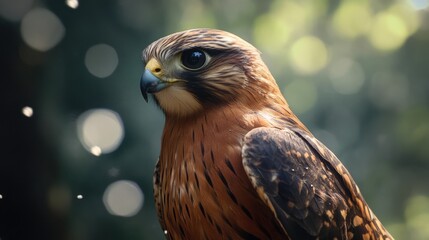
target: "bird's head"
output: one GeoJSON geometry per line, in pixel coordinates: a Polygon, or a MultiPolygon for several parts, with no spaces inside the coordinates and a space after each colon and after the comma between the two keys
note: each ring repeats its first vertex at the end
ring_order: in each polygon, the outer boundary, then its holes
{"type": "Polygon", "coordinates": [[[230,33],[219,30],[209,29],[194,29],[172,34],[156,41],[149,45],[143,52],[142,57],[145,64],[145,69],[141,79],[141,91],[146,101],[149,93],[153,95],[156,102],[166,115],[182,117],[200,113],[209,109],[216,107],[239,103],[246,107],[256,107],[246,105],[259,103],[272,95],[283,99],[271,74],[261,59],[257,49],[242,39],[230,33]]]}

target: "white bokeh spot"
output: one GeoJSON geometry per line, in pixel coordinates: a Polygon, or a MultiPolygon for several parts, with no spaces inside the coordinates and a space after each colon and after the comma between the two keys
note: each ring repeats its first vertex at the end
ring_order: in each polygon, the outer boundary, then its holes
{"type": "Polygon", "coordinates": [[[108,109],[94,109],[85,112],[80,115],[77,122],[78,136],[83,146],[91,153],[96,156],[103,154],[112,152],[118,148],[122,141],[124,136],[124,129],[122,121],[118,113],[108,109]]]}
{"type": "Polygon", "coordinates": [[[20,21],[23,16],[30,10],[33,4],[34,0],[0,0],[0,16],[10,21],[20,21]]]}
{"type": "Polygon", "coordinates": [[[109,45],[105,44],[96,44],[88,49],[85,56],[85,65],[90,73],[95,76],[99,78],[105,78],[111,75],[115,70],[118,64],[118,57],[117,53],[115,49],[109,45]]]}
{"type": "Polygon", "coordinates": [[[26,14],[23,19],[21,23],[21,34],[24,41],[27,45],[36,50],[44,52],[49,50],[56,46],[63,38],[65,34],[65,28],[61,21],[55,14],[48,10],[43,8],[35,8],[26,14]]]}
{"type": "Polygon", "coordinates": [[[22,114],[27,117],[29,117],[29,118],[33,116],[33,109],[31,107],[27,106],[26,106],[22,108],[22,114]]]}
{"type": "Polygon", "coordinates": [[[71,8],[73,9],[77,9],[79,5],[79,1],[77,0],[66,0],[66,5],[71,8]]]}
{"type": "Polygon", "coordinates": [[[103,201],[106,208],[109,213],[113,215],[125,217],[129,217],[133,216],[138,213],[142,206],[144,201],[144,197],[143,193],[138,185],[134,182],[127,180],[120,180],[115,182],[114,182],[107,187],[103,195],[103,201]]]}

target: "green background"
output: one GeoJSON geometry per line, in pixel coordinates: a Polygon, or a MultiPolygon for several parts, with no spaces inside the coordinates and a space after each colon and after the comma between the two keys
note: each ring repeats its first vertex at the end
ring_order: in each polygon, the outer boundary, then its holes
{"type": "Polygon", "coordinates": [[[164,115],[152,102],[146,104],[140,94],[139,79],[142,72],[141,51],[154,40],[173,32],[196,27],[220,28],[239,35],[258,48],[294,111],[316,136],[335,152],[352,174],[371,208],[393,235],[398,239],[429,239],[429,13],[427,0],[399,1],[327,1],[291,0],[259,1],[229,0],[207,1],[195,0],[173,1],[126,0],[88,1],[74,1],[0,0],[1,88],[0,217],[0,240],[29,239],[162,239],[163,233],[157,221],[152,194],[152,173],[158,155],[164,115]],[[107,109],[115,112],[123,138],[112,151],[89,152],[79,133],[80,120],[85,112],[93,109],[107,109]],[[120,180],[130,180],[144,196],[143,206],[129,216],[118,216],[111,213],[103,200],[109,185],[120,180]],[[97,54],[91,55],[89,50],[98,44],[105,44],[97,54]],[[33,110],[32,116],[23,110],[27,105],[33,110]],[[89,67],[90,56],[95,67],[89,67]],[[37,23],[42,18],[48,22],[37,23]]]}

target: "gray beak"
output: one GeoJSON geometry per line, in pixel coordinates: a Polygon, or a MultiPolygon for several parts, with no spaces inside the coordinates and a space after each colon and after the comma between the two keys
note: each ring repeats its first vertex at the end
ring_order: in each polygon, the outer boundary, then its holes
{"type": "Polygon", "coordinates": [[[146,68],[140,80],[140,87],[143,97],[147,103],[148,101],[148,93],[155,93],[160,91],[166,87],[167,87],[167,83],[163,81],[157,77],[150,71],[146,68]]]}

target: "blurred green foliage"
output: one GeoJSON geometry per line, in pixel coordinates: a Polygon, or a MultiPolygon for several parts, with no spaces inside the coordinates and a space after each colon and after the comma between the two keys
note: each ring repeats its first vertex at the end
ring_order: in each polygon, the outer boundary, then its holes
{"type": "MultiPolygon", "coordinates": [[[[0,164],[0,239],[161,239],[163,232],[158,223],[152,198],[152,173],[160,148],[160,137],[163,126],[162,113],[152,104],[145,104],[139,90],[139,77],[144,67],[140,59],[141,51],[151,42],[170,33],[194,27],[220,28],[236,34],[252,43],[259,49],[292,108],[317,137],[333,150],[351,172],[372,209],[397,239],[429,239],[429,65],[429,10],[427,0],[370,1],[366,0],[319,1],[297,0],[247,1],[209,1],[195,0],[173,1],[126,0],[106,1],[0,0],[3,98],[2,153],[0,164]],[[119,180],[127,180],[132,183],[124,193],[134,193],[134,185],[145,195],[142,207],[125,217],[109,208],[106,194],[109,185],[119,180]],[[81,120],[85,111],[103,109],[109,112],[106,121],[112,121],[114,126],[99,122],[87,140],[81,120]],[[97,129],[114,135],[97,135],[97,129]]],[[[119,203],[134,204],[122,198],[119,190],[119,203]]]]}

